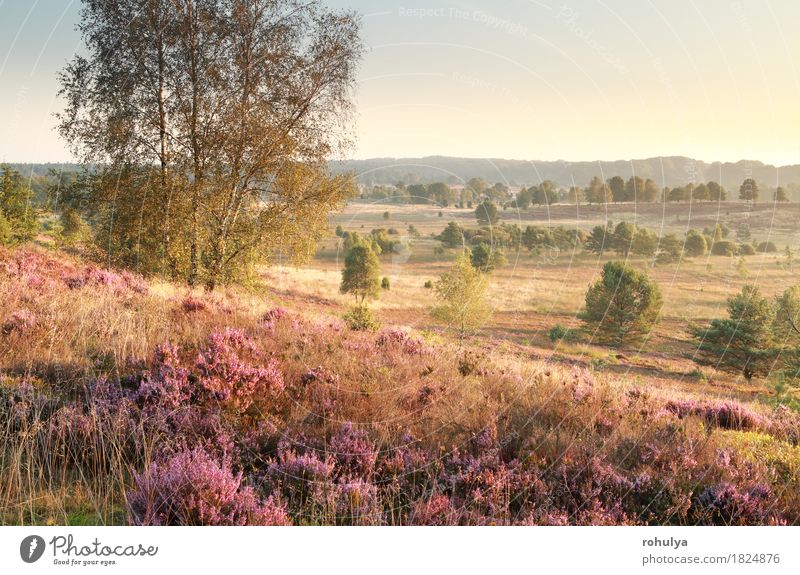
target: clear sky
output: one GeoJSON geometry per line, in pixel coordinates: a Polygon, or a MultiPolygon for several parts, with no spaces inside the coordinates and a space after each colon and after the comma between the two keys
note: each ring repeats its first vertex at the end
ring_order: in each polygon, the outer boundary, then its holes
{"type": "MultiPolygon", "coordinates": [[[[751,159],[778,164],[800,164],[800,2],[793,0],[377,0],[328,0],[329,6],[355,8],[363,14],[364,34],[369,50],[362,64],[357,96],[357,158],[444,155],[549,160],[610,160],[681,154],[706,161],[751,159]]],[[[0,161],[62,161],[70,158],[53,129],[52,113],[58,109],[56,72],[80,45],[74,29],[80,5],[79,0],[0,0],[0,141],[0,161]]]]}

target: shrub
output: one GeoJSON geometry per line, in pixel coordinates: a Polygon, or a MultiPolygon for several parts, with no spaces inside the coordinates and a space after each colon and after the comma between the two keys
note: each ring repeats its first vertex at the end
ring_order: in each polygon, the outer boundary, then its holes
{"type": "Polygon", "coordinates": [[[693,230],[688,231],[684,245],[684,250],[687,256],[692,257],[699,257],[706,254],[708,247],[705,236],[693,230]]]}
{"type": "Polygon", "coordinates": [[[342,317],[346,324],[351,330],[358,331],[375,331],[381,326],[370,309],[365,306],[354,306],[342,317]]]}
{"type": "Polygon", "coordinates": [[[753,245],[746,243],[742,243],[737,248],[737,254],[743,256],[755,255],[756,251],[753,245]]]}
{"type": "Polygon", "coordinates": [[[253,349],[252,342],[239,330],[227,329],[223,331],[212,333],[201,350],[197,365],[200,375],[200,385],[210,397],[236,412],[244,413],[255,403],[261,403],[279,394],[284,388],[283,376],[275,361],[255,358],[261,365],[250,365],[246,359],[253,349]]]}
{"type": "Polygon", "coordinates": [[[171,458],[150,465],[143,473],[134,475],[134,488],[127,495],[128,511],[131,522],[136,525],[224,525],[289,525],[289,520],[284,508],[275,503],[274,499],[259,500],[252,487],[242,485],[242,473],[234,475],[228,458],[218,462],[201,448],[183,450],[171,458]]]}
{"type": "Polygon", "coordinates": [[[424,288],[428,289],[432,289],[434,287],[433,285],[433,281],[431,280],[426,280],[424,284],[424,288]]]}
{"type": "Polygon", "coordinates": [[[602,276],[586,293],[585,308],[580,317],[601,343],[617,346],[641,340],[655,324],[661,307],[662,300],[659,288],[647,275],[621,262],[608,262],[603,266],[602,276]]]}
{"type": "Polygon", "coordinates": [[[204,311],[207,309],[207,305],[205,301],[190,294],[182,300],[181,305],[183,311],[187,313],[191,313],[200,311],[204,311]]]}
{"type": "Polygon", "coordinates": [[[381,281],[381,288],[385,290],[390,290],[390,281],[388,277],[384,276],[381,281]]]}
{"type": "Polygon", "coordinates": [[[776,253],[778,250],[776,245],[772,242],[768,241],[760,242],[757,247],[757,251],[761,253],[776,253]]]}
{"type": "Polygon", "coordinates": [[[566,327],[560,324],[556,324],[548,330],[548,338],[554,343],[559,341],[570,342],[577,340],[577,333],[573,330],[566,327]]]}
{"type": "Polygon", "coordinates": [[[735,242],[728,240],[719,240],[714,242],[711,249],[711,253],[714,255],[723,256],[733,256],[737,254],[737,246],[735,242]]]}

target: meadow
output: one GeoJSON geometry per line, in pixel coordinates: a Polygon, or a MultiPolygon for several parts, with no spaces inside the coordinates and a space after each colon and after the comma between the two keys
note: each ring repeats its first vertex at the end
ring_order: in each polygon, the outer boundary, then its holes
{"type": "MultiPolygon", "coordinates": [[[[43,242],[0,250],[0,437],[0,522],[7,524],[500,525],[590,525],[613,524],[735,525],[796,524],[800,521],[800,415],[775,401],[767,379],[744,380],[694,364],[686,323],[722,315],[726,298],[752,280],[773,296],[795,281],[795,272],[780,264],[781,253],[747,257],[747,275],[728,258],[715,256],[660,267],[632,259],[663,286],[665,306],[662,320],[643,346],[616,350],[590,342],[550,342],[546,331],[557,322],[575,326],[585,290],[607,258],[582,254],[509,254],[509,263],[491,274],[492,321],[463,347],[428,315],[433,293],[423,285],[445,271],[455,254],[437,252],[436,235],[451,218],[471,224],[466,210],[373,205],[352,203],[330,223],[354,230],[414,225],[420,233],[408,251],[382,256],[382,270],[392,284],[372,306],[383,325],[377,332],[350,330],[340,318],[353,299],[337,292],[342,269],[340,240],[330,235],[309,265],[264,267],[261,282],[247,289],[231,287],[209,293],[104,267],[43,242]]],[[[770,215],[770,226],[755,234],[783,233],[788,242],[791,211],[770,215]]],[[[638,217],[680,229],[688,215],[676,211],[657,221],[654,207],[638,217]]],[[[553,206],[548,220],[567,223],[569,207],[553,206]]],[[[608,207],[615,222],[630,216],[630,207],[608,207]]],[[[590,213],[580,226],[604,220],[605,213],[590,213]]],[[[540,222],[545,215],[534,209],[520,217],[540,222]]]]}

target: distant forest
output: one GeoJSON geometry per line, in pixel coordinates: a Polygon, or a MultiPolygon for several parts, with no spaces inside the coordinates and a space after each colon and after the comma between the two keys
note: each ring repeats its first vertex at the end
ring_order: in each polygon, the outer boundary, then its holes
{"type": "Polygon", "coordinates": [[[627,179],[633,176],[654,180],[660,187],[673,187],[713,180],[730,189],[737,188],[743,180],[753,177],[764,190],[782,186],[789,190],[794,201],[800,200],[800,165],[778,167],[755,161],[744,160],[734,163],[708,163],[685,157],[660,157],[638,160],[568,162],[564,161],[531,161],[496,159],[482,159],[433,156],[422,158],[380,158],[331,162],[333,173],[356,172],[359,183],[368,186],[401,182],[405,184],[428,184],[436,182],[463,184],[475,176],[490,182],[501,182],[510,186],[528,186],[550,180],[567,189],[575,185],[582,185],[598,174],[604,179],[617,175],[627,179]]]}
{"type": "MultiPolygon", "coordinates": [[[[755,161],[744,160],[734,163],[708,163],[685,157],[660,157],[640,160],[603,162],[532,161],[431,156],[423,158],[380,158],[329,162],[333,175],[351,172],[356,174],[358,183],[368,187],[401,183],[405,185],[443,183],[452,185],[465,184],[471,179],[478,178],[514,187],[524,187],[550,181],[567,190],[576,185],[581,186],[602,173],[606,180],[612,176],[620,176],[626,180],[633,176],[654,181],[660,187],[681,187],[687,184],[714,181],[731,190],[737,189],[743,180],[752,177],[765,192],[780,186],[785,188],[791,201],[800,201],[800,165],[774,166],[755,161]]],[[[12,163],[8,165],[28,180],[36,196],[41,199],[48,183],[54,181],[54,173],[78,172],[83,168],[77,163],[12,163]]],[[[773,198],[771,193],[765,193],[762,201],[773,198]]]]}

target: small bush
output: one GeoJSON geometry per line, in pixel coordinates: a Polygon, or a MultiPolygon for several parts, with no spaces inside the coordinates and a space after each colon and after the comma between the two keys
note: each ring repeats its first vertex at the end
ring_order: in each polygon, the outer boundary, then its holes
{"type": "Polygon", "coordinates": [[[390,290],[390,281],[388,277],[383,277],[381,281],[381,288],[385,290],[390,290]]]}
{"type": "Polygon", "coordinates": [[[737,251],[737,246],[735,242],[727,240],[719,240],[712,245],[711,252],[713,255],[722,256],[732,256],[736,255],[737,251]]]}
{"type": "Polygon", "coordinates": [[[754,247],[750,244],[745,243],[738,246],[738,254],[744,256],[755,255],[756,251],[754,247]]]}
{"type": "Polygon", "coordinates": [[[758,253],[775,253],[778,251],[777,246],[772,242],[766,241],[758,244],[757,249],[758,253]]]}
{"type": "Polygon", "coordinates": [[[570,342],[577,340],[577,335],[576,331],[568,328],[560,324],[556,324],[548,330],[548,338],[554,343],[559,341],[570,342]]]}
{"type": "Polygon", "coordinates": [[[342,317],[349,329],[356,331],[375,331],[381,326],[370,309],[365,306],[355,306],[342,317]]]}
{"type": "Polygon", "coordinates": [[[287,513],[271,499],[260,501],[252,487],[242,487],[242,474],[233,475],[229,460],[217,461],[199,447],[191,451],[186,450],[163,462],[153,464],[142,473],[134,477],[135,488],[128,495],[128,505],[131,522],[136,525],[289,525],[287,513]]]}
{"type": "Polygon", "coordinates": [[[433,288],[433,284],[432,280],[427,280],[424,284],[424,288],[428,289],[432,289],[433,288]]]}

